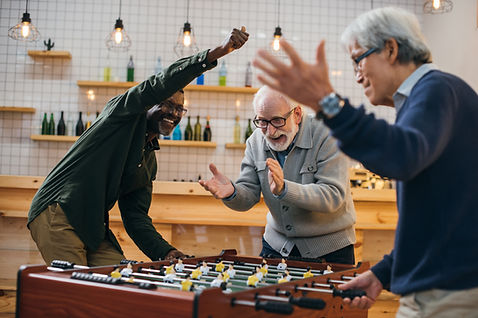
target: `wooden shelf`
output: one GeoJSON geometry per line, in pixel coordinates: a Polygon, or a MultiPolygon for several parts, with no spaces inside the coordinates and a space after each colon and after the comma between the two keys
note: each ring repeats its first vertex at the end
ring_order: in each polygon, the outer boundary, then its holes
{"type": "Polygon", "coordinates": [[[244,143],[226,143],[225,146],[226,149],[244,149],[246,148],[246,144],[244,143]]]}
{"type": "Polygon", "coordinates": [[[43,58],[49,57],[52,58],[67,59],[71,59],[72,57],[69,51],[52,51],[32,50],[28,50],[28,55],[34,58],[38,57],[43,58]]]}
{"type": "Polygon", "coordinates": [[[0,106],[0,112],[14,112],[31,113],[35,113],[36,109],[31,107],[27,107],[11,106],[0,106]]]}
{"type": "MultiPolygon", "coordinates": [[[[230,93],[236,93],[253,94],[257,92],[258,88],[246,87],[219,86],[193,85],[189,85],[184,88],[185,91],[215,92],[230,93]]],[[[80,87],[85,87],[89,88],[93,87],[98,88],[130,88],[138,84],[140,82],[116,82],[94,81],[85,81],[80,80],[76,83],[80,87]]]]}
{"type": "MultiPolygon", "coordinates": [[[[215,142],[195,141],[173,140],[159,140],[160,146],[170,147],[174,146],[179,147],[187,147],[208,148],[216,148],[217,144],[215,142]]],[[[74,142],[80,137],[76,136],[70,136],[48,135],[31,135],[30,138],[31,140],[40,141],[45,141],[66,142],[74,142]]]]}
{"type": "Polygon", "coordinates": [[[66,142],[75,142],[78,138],[78,136],[70,136],[52,135],[31,135],[30,139],[32,140],[41,141],[47,141],[66,142]]]}

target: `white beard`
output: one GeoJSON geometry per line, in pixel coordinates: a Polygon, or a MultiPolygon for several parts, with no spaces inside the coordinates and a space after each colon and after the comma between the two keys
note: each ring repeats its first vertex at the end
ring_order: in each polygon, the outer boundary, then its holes
{"type": "Polygon", "coordinates": [[[294,125],[291,131],[289,132],[285,132],[277,130],[276,133],[277,136],[270,136],[266,134],[268,133],[265,134],[265,138],[268,145],[271,149],[277,152],[285,151],[289,147],[298,131],[299,127],[298,125],[294,125]],[[281,142],[274,140],[270,139],[272,138],[280,136],[281,135],[285,135],[286,139],[285,140],[281,142]]]}

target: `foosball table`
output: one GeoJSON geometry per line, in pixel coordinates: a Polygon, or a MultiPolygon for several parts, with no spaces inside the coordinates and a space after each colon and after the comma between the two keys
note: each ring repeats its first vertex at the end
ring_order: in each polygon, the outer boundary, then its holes
{"type": "Polygon", "coordinates": [[[237,256],[235,250],[225,250],[220,255],[171,261],[160,261],[140,263],[129,261],[117,266],[86,267],[56,260],[49,267],[42,265],[22,266],[18,272],[16,317],[193,317],[197,318],[236,317],[276,317],[280,315],[295,317],[367,317],[367,310],[351,309],[342,303],[343,298],[363,295],[363,291],[344,291],[337,289],[337,285],[344,283],[368,269],[369,263],[362,263],[357,266],[331,263],[318,263],[244,256],[237,256]]]}

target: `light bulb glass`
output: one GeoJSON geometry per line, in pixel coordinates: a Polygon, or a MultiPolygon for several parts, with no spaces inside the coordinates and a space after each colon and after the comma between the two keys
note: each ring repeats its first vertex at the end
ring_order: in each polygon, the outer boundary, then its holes
{"type": "Polygon", "coordinates": [[[188,47],[190,46],[192,42],[191,40],[191,36],[189,31],[185,31],[184,33],[183,42],[184,46],[188,47]]]}
{"type": "Polygon", "coordinates": [[[123,39],[122,33],[122,29],[118,28],[115,31],[115,36],[114,34],[115,41],[117,44],[121,43],[121,42],[123,39]]]}
{"type": "Polygon", "coordinates": [[[22,37],[27,38],[30,34],[30,23],[26,22],[23,22],[22,25],[21,29],[21,33],[22,37]]]}
{"type": "Polygon", "coordinates": [[[434,9],[439,9],[440,7],[440,0],[433,0],[433,5],[434,9]]]}
{"type": "Polygon", "coordinates": [[[274,51],[279,51],[280,49],[280,36],[276,36],[278,35],[274,36],[274,39],[272,43],[272,47],[274,51]]]}

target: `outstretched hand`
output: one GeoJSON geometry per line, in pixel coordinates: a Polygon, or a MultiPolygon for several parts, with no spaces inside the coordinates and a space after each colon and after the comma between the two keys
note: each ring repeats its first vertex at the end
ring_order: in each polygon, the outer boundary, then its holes
{"type": "Polygon", "coordinates": [[[234,193],[234,187],[229,179],[220,172],[215,165],[211,163],[209,166],[211,173],[212,171],[213,177],[208,180],[199,180],[200,185],[212,194],[215,198],[220,199],[226,198],[230,196],[234,193]]]}
{"type": "Polygon", "coordinates": [[[364,309],[368,309],[374,304],[376,299],[383,289],[383,285],[378,279],[372,271],[369,270],[356,277],[352,280],[344,284],[338,286],[338,288],[342,290],[355,289],[364,290],[367,295],[360,297],[356,297],[353,299],[348,298],[344,298],[343,302],[349,305],[354,308],[364,309]]]}
{"type": "Polygon", "coordinates": [[[285,94],[291,98],[318,111],[318,102],[324,97],[334,91],[329,79],[328,70],[325,53],[325,40],[321,41],[317,49],[316,60],[315,64],[310,64],[301,59],[296,50],[286,41],[282,39],[280,43],[282,48],[288,56],[291,62],[289,66],[265,50],[259,50],[255,59],[252,64],[265,73],[256,76],[260,82],[272,88],[285,94]]]}
{"type": "Polygon", "coordinates": [[[235,50],[240,48],[247,42],[249,35],[246,31],[246,29],[243,25],[240,30],[235,28],[229,33],[223,41],[221,45],[209,51],[207,58],[209,62],[213,62],[219,58],[228,54],[235,50]]]}

